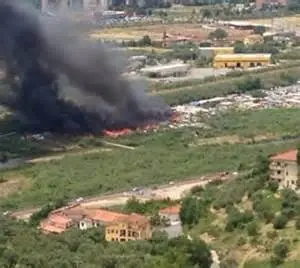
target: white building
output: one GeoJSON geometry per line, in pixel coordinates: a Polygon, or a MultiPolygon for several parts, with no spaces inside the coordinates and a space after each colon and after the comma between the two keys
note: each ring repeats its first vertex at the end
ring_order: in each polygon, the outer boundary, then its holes
{"type": "Polygon", "coordinates": [[[182,76],[187,74],[190,68],[190,65],[181,63],[179,63],[175,64],[161,65],[156,66],[143,68],[140,70],[141,74],[150,77],[159,77],[178,76],[182,76]]]}

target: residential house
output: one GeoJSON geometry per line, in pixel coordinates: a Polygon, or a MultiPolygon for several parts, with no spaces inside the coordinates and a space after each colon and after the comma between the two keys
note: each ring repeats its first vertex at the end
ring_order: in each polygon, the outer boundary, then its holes
{"type": "Polygon", "coordinates": [[[110,211],[102,209],[92,209],[88,210],[88,208],[83,214],[83,216],[79,222],[78,226],[81,230],[85,230],[89,228],[95,227],[104,226],[112,222],[121,217],[128,216],[125,214],[123,214],[110,211]]]}
{"type": "Polygon", "coordinates": [[[134,213],[130,215],[126,215],[118,218],[114,221],[106,225],[105,232],[105,239],[108,241],[118,241],[123,242],[121,241],[140,240],[146,240],[151,238],[152,234],[151,228],[150,221],[147,217],[134,213]]]}
{"type": "Polygon", "coordinates": [[[280,187],[285,188],[289,188],[294,190],[297,188],[298,174],[297,154],[297,150],[293,149],[273,156],[270,159],[269,172],[270,170],[270,179],[271,179],[278,182],[280,187]]]}
{"type": "Polygon", "coordinates": [[[180,223],[180,215],[181,205],[176,205],[174,206],[173,206],[161,209],[159,212],[159,216],[164,219],[171,225],[176,225],[180,223]]]}
{"type": "Polygon", "coordinates": [[[50,214],[48,218],[40,222],[40,230],[44,233],[46,234],[50,233],[54,233],[58,234],[64,232],[70,228],[75,225],[75,222],[71,219],[66,216],[58,214],[50,214]]]}

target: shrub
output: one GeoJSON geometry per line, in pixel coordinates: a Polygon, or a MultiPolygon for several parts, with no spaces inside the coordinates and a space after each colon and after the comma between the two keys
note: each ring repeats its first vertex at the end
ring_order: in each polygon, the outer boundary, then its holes
{"type": "Polygon", "coordinates": [[[272,255],[270,259],[270,262],[272,266],[277,266],[283,263],[283,259],[277,256],[272,255]]]}
{"type": "Polygon", "coordinates": [[[296,229],[299,230],[300,230],[300,219],[299,216],[296,220],[295,225],[296,229]]]}
{"type": "Polygon", "coordinates": [[[276,238],[277,237],[277,233],[274,229],[273,231],[268,231],[266,235],[267,235],[268,238],[272,240],[276,238]]]}
{"type": "Polygon", "coordinates": [[[269,181],[267,187],[268,185],[268,190],[269,188],[272,192],[276,192],[277,191],[279,186],[278,182],[277,182],[273,180],[271,181],[269,181]]]}
{"type": "Polygon", "coordinates": [[[241,246],[246,244],[247,242],[246,238],[242,236],[238,239],[237,244],[237,246],[241,246]]]}
{"type": "Polygon", "coordinates": [[[277,255],[278,257],[283,259],[287,257],[287,254],[289,250],[288,245],[286,241],[281,241],[275,245],[273,251],[276,257],[277,255]]]}
{"type": "Polygon", "coordinates": [[[276,216],[273,221],[273,227],[276,229],[284,229],[288,221],[288,218],[284,215],[278,215],[280,216],[276,216]]]}
{"type": "Polygon", "coordinates": [[[247,226],[247,232],[249,236],[254,236],[258,234],[258,227],[257,223],[253,221],[254,222],[250,222],[247,226]]]}

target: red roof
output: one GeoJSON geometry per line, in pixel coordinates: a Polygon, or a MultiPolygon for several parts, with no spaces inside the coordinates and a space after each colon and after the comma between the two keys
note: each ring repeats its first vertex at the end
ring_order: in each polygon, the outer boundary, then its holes
{"type": "Polygon", "coordinates": [[[50,222],[56,225],[67,225],[67,224],[72,222],[72,219],[69,218],[63,215],[57,214],[53,214],[51,215],[50,215],[48,219],[49,221],[50,222]]]}
{"type": "Polygon", "coordinates": [[[146,217],[142,215],[134,213],[127,215],[125,214],[115,219],[116,220],[112,223],[122,222],[130,224],[135,224],[141,226],[143,226],[150,223],[149,219],[146,217]]]}
{"type": "Polygon", "coordinates": [[[159,212],[165,214],[178,214],[180,213],[181,205],[177,205],[173,206],[161,209],[159,212]]]}
{"type": "Polygon", "coordinates": [[[292,161],[297,161],[297,150],[295,149],[294,149],[287,151],[273,156],[272,155],[271,160],[275,160],[292,161]]]}
{"type": "Polygon", "coordinates": [[[94,209],[92,210],[87,210],[86,213],[87,217],[93,220],[97,221],[101,221],[109,223],[110,222],[114,221],[118,218],[123,216],[127,216],[124,214],[118,213],[106,210],[100,209],[94,209]]]}

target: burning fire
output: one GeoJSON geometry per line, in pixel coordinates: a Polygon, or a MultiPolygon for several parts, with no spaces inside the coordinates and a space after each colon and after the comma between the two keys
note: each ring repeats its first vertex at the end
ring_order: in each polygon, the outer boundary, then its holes
{"type": "MultiPolygon", "coordinates": [[[[129,135],[135,132],[145,132],[157,129],[160,125],[160,123],[156,122],[154,123],[148,124],[138,127],[140,128],[134,129],[127,128],[116,130],[106,130],[104,131],[104,135],[110,137],[115,138],[123,136],[129,135]]],[[[180,116],[178,112],[173,112],[168,122],[175,123],[179,122],[179,116],[180,116]]]]}

